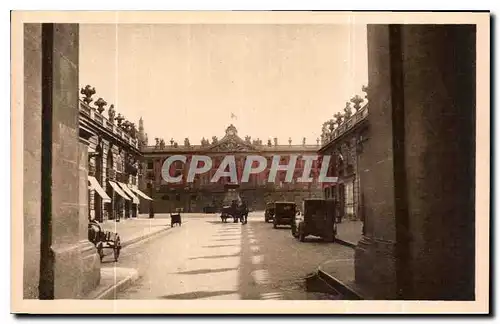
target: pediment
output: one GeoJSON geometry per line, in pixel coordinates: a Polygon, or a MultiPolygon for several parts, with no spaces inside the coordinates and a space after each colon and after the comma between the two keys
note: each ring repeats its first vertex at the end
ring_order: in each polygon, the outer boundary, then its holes
{"type": "Polygon", "coordinates": [[[212,145],[209,149],[209,151],[222,152],[228,152],[235,151],[239,152],[252,151],[256,151],[254,146],[246,142],[237,136],[226,136],[217,143],[212,145]]]}

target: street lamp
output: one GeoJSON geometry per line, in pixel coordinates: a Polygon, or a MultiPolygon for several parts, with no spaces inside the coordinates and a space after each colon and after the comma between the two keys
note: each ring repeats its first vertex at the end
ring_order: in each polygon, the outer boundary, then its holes
{"type": "MultiPolygon", "coordinates": [[[[149,218],[154,218],[154,211],[153,204],[153,200],[150,200],[149,203],[149,218]]],[[[150,196],[151,199],[153,199],[153,181],[151,180],[149,180],[148,184],[150,196]]]]}

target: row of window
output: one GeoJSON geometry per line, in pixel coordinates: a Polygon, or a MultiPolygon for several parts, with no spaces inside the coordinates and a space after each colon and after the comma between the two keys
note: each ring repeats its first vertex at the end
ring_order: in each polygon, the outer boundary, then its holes
{"type": "MultiPolygon", "coordinates": [[[[180,161],[175,161],[172,165],[175,170],[183,170],[185,165],[185,164],[180,161]]],[[[296,168],[304,168],[305,164],[305,161],[299,158],[296,163],[296,168]]],[[[154,161],[151,160],[147,162],[147,169],[150,170],[154,169],[154,161]]],[[[215,160],[214,159],[213,169],[217,169],[219,166],[221,161],[215,160]]],[[[313,161],[312,167],[313,169],[319,167],[318,165],[318,161],[313,161]]],[[[280,159],[280,164],[285,164],[288,160],[285,158],[280,159]]],[[[269,158],[268,159],[268,165],[271,165],[273,159],[269,158]]],[[[160,160],[156,160],[157,164],[161,166],[162,162],[160,160]]],[[[257,162],[254,162],[253,167],[257,167],[257,162]]],[[[241,167],[245,166],[244,165],[243,163],[239,163],[240,168],[241,167]]]]}

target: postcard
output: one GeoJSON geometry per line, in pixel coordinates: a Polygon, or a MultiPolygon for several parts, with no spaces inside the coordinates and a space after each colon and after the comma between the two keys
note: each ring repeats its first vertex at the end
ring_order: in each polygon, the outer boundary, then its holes
{"type": "Polygon", "coordinates": [[[12,273],[12,313],[47,314],[71,313],[108,314],[355,314],[378,313],[421,314],[489,314],[490,192],[490,16],[488,12],[370,12],[118,11],[114,12],[12,11],[12,273]]]}

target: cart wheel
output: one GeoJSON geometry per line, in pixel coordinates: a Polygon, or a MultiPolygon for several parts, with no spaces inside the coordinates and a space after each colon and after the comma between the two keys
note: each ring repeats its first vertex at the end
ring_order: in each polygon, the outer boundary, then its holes
{"type": "Polygon", "coordinates": [[[277,227],[277,225],[274,221],[273,223],[273,228],[276,229],[277,227]]]}
{"type": "Polygon", "coordinates": [[[95,247],[97,247],[97,251],[100,258],[101,263],[102,262],[104,255],[102,243],[101,242],[95,247]]]}
{"type": "Polygon", "coordinates": [[[114,255],[114,259],[116,263],[117,262],[120,254],[121,246],[120,239],[118,235],[116,235],[115,238],[113,251],[114,255]]]}

